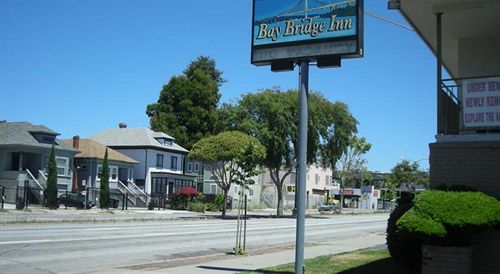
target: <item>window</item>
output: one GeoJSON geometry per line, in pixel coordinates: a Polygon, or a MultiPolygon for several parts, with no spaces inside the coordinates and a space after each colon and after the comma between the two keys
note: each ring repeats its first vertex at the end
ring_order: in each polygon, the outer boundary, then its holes
{"type": "Polygon", "coordinates": [[[215,184],[210,184],[210,194],[217,194],[217,185],[215,184]]]}
{"type": "Polygon", "coordinates": [[[329,176],[327,175],[325,175],[325,185],[330,185],[329,176]]]}
{"type": "Polygon", "coordinates": [[[177,157],[175,156],[171,156],[171,169],[173,170],[177,170],[177,157]]]}
{"type": "Polygon", "coordinates": [[[188,163],[187,168],[188,171],[192,171],[192,163],[188,163]]]}
{"type": "Polygon", "coordinates": [[[156,161],[156,167],[159,168],[163,168],[163,155],[161,154],[157,154],[156,161]]]}
{"type": "Polygon", "coordinates": [[[320,176],[317,174],[315,174],[315,184],[318,184],[320,180],[320,176]]]}
{"type": "MultiPolygon", "coordinates": [[[[109,166],[109,180],[112,181],[117,181],[118,179],[118,167],[114,166],[109,166]]],[[[97,178],[99,182],[102,176],[103,168],[103,166],[102,165],[98,165],[97,170],[97,178]]]]}
{"type": "Polygon", "coordinates": [[[57,174],[60,176],[67,176],[69,167],[68,168],[69,159],[67,158],[60,157],[56,157],[57,174]]]}
{"type": "Polygon", "coordinates": [[[249,196],[253,196],[253,189],[250,188],[249,191],[249,196]]]}
{"type": "Polygon", "coordinates": [[[194,171],[199,171],[199,165],[200,164],[196,163],[194,165],[194,171]]]}
{"type": "Polygon", "coordinates": [[[118,176],[118,168],[116,167],[110,167],[110,180],[115,181],[117,180],[118,176]]]}

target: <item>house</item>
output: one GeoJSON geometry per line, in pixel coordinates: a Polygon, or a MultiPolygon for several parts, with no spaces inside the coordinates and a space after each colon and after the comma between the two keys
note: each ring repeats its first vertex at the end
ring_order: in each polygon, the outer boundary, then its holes
{"type": "Polygon", "coordinates": [[[195,182],[196,187],[197,191],[201,193],[205,193],[204,190],[204,172],[205,174],[203,162],[198,160],[194,160],[186,158],[185,169],[185,174],[188,175],[196,177],[195,182]]]}
{"type": "MultiPolygon", "coordinates": [[[[327,196],[332,197],[335,191],[338,191],[338,184],[335,184],[332,178],[332,172],[330,168],[323,168],[314,164],[309,166],[308,165],[306,179],[306,208],[313,208],[322,205],[326,200],[327,196]]],[[[274,208],[277,206],[278,195],[276,187],[271,179],[269,171],[267,169],[266,172],[260,175],[259,181],[262,183],[261,198],[263,206],[274,208]]],[[[283,188],[283,205],[285,209],[292,209],[295,204],[295,184],[297,175],[295,171],[293,171],[285,178],[283,188]]],[[[286,170],[282,170],[280,173],[280,177],[282,177],[286,170]]]]}
{"type": "Polygon", "coordinates": [[[87,195],[89,201],[93,201],[96,205],[99,197],[100,182],[104,157],[107,148],[108,154],[109,178],[110,198],[118,201],[117,206],[124,202],[123,198],[127,197],[131,206],[147,206],[147,197],[145,193],[134,184],[134,167],[140,163],[129,157],[90,139],[80,139],[78,135],[71,140],[64,140],[62,142],[80,151],[75,157],[74,164],[75,184],[80,195],[87,195]]]}
{"type": "Polygon", "coordinates": [[[57,187],[60,194],[71,190],[72,186],[73,162],[74,157],[79,151],[59,141],[56,137],[60,134],[42,125],[34,125],[28,122],[0,122],[0,185],[5,188],[6,201],[10,203],[16,203],[16,189],[19,186],[23,188],[26,181],[29,189],[28,198],[31,203],[43,204],[43,193],[46,186],[47,168],[52,145],[55,149],[57,171],[57,187]]]}
{"type": "Polygon", "coordinates": [[[167,134],[160,132],[156,132],[147,128],[128,128],[125,124],[121,123],[119,128],[107,129],[88,137],[92,140],[102,144],[119,152],[139,162],[133,169],[134,179],[134,183],[147,194],[153,197],[168,198],[176,191],[186,186],[191,187],[196,187],[195,182],[196,176],[186,175],[184,171],[184,162],[189,151],[175,143],[175,139],[167,134]]]}

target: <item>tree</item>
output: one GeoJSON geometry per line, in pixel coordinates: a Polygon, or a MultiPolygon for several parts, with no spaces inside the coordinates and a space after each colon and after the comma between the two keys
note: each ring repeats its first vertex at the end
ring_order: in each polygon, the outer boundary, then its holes
{"type": "Polygon", "coordinates": [[[108,151],[106,147],[102,168],[102,171],[100,181],[100,192],[99,201],[100,207],[101,209],[108,208],[109,208],[109,172],[108,155],[108,151]]]}
{"type": "Polygon", "coordinates": [[[418,162],[411,162],[405,159],[398,163],[391,169],[391,174],[389,178],[390,189],[393,189],[393,194],[397,188],[402,184],[407,184],[411,188],[417,185],[422,185],[427,188],[429,181],[428,172],[421,171],[418,162]]]}
{"type": "Polygon", "coordinates": [[[338,171],[339,176],[344,187],[346,186],[355,187],[361,187],[363,181],[369,180],[370,174],[366,166],[367,160],[362,156],[365,154],[371,149],[371,144],[367,142],[365,138],[361,137],[352,136],[349,140],[348,145],[344,152],[341,156],[337,164],[336,168],[338,171]]]}
{"type": "Polygon", "coordinates": [[[257,139],[241,132],[235,131],[226,131],[213,136],[207,137],[200,140],[194,145],[188,156],[189,158],[203,161],[205,165],[213,175],[216,183],[223,191],[224,199],[222,215],[224,218],[226,214],[226,207],[228,192],[233,182],[244,182],[248,176],[252,174],[259,163],[265,158],[266,154],[265,146],[264,148],[257,139]]]}
{"type": "Polygon", "coordinates": [[[333,122],[327,128],[325,133],[322,136],[324,143],[320,146],[320,150],[322,158],[322,167],[330,167],[332,171],[332,178],[337,177],[337,163],[343,155],[346,155],[354,134],[357,133],[357,125],[358,123],[349,111],[346,104],[339,102],[335,102],[328,110],[329,119],[333,122]]]}
{"type": "Polygon", "coordinates": [[[46,206],[47,207],[51,209],[56,209],[58,206],[57,196],[58,192],[57,187],[57,169],[55,155],[55,150],[54,146],[52,146],[49,158],[48,167],[48,172],[45,192],[46,206]]]}
{"type": "MultiPolygon", "coordinates": [[[[264,90],[255,94],[245,94],[236,105],[223,105],[219,112],[218,129],[226,129],[239,130],[257,138],[266,148],[267,155],[262,164],[269,169],[271,180],[276,186],[278,198],[277,209],[277,216],[283,215],[283,189],[285,180],[296,167],[296,159],[298,139],[298,94],[296,90],[281,91],[278,87],[264,90]]],[[[343,122],[353,126],[340,128],[336,131],[348,130],[350,135],[350,131],[354,131],[357,123],[347,110],[342,113],[336,111],[342,108],[339,103],[333,104],[316,92],[310,92],[309,98],[308,147],[307,164],[315,162],[317,153],[324,144],[325,140],[332,135],[328,130],[334,128],[335,124],[343,122]]],[[[343,139],[339,139],[340,144],[343,139]]]]}
{"type": "Polygon", "coordinates": [[[216,66],[215,60],[207,56],[199,56],[196,60],[192,61],[188,66],[183,72],[188,78],[194,74],[195,70],[200,70],[211,77],[212,80],[216,82],[218,86],[220,86],[227,81],[222,76],[223,72],[217,69],[216,66]]]}
{"type": "Polygon", "coordinates": [[[221,78],[222,72],[216,69],[214,60],[208,57],[201,56],[190,64],[186,69],[182,75],[172,77],[167,84],[163,86],[157,103],[147,105],[146,113],[150,119],[150,125],[153,130],[167,133],[173,136],[178,144],[189,150],[195,142],[214,133],[214,128],[217,118],[217,106],[221,96],[219,90],[219,86],[225,81],[221,78]]]}

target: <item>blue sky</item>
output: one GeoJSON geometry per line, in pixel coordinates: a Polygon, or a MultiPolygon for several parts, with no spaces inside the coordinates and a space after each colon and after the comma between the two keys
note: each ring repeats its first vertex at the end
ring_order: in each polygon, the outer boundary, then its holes
{"type": "MultiPolygon", "coordinates": [[[[268,67],[256,67],[250,64],[251,20],[251,0],[184,0],[180,1],[126,0],[46,1],[1,0],[0,6],[0,120],[29,122],[45,125],[61,134],[62,139],[77,135],[85,137],[106,128],[117,127],[119,122],[126,122],[129,127],[148,127],[149,123],[145,111],[147,104],[155,102],[163,85],[173,76],[181,73],[190,61],[201,55],[208,55],[214,58],[228,81],[221,88],[222,102],[235,102],[242,94],[277,85],[285,89],[297,87],[297,72],[272,73],[268,67]]],[[[365,16],[365,58],[344,60],[341,68],[320,70],[312,66],[310,72],[310,89],[322,92],[329,100],[346,102],[359,122],[359,135],[365,137],[374,145],[367,156],[369,170],[387,171],[403,158],[419,162],[424,168],[428,168],[428,148],[428,144],[433,142],[436,129],[435,60],[431,52],[414,32],[365,16]]],[[[367,0],[364,9],[398,22],[405,22],[397,11],[388,11],[386,0],[367,0]]]]}

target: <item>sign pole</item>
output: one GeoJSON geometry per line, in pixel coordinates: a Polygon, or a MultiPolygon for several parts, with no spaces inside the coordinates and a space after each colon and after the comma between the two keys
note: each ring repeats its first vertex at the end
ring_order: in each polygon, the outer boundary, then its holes
{"type": "Polygon", "coordinates": [[[296,190],[297,210],[296,233],[295,274],[302,274],[305,272],[304,257],[305,212],[306,173],[307,163],[307,139],[308,117],[308,85],[309,63],[308,59],[300,61],[299,78],[299,136],[298,165],[298,185],[296,190]]]}

